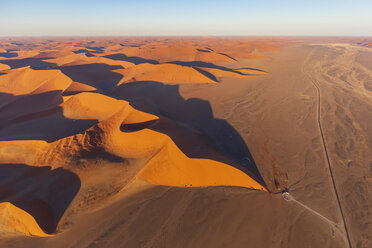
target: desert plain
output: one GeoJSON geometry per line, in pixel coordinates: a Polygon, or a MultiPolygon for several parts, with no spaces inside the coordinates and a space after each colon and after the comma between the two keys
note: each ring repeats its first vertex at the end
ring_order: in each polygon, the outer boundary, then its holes
{"type": "Polygon", "coordinates": [[[205,248],[232,247],[268,248],[273,247],[339,247],[372,248],[372,39],[346,37],[252,37],[67,37],[63,38],[0,38],[0,247],[201,247],[205,248]]]}

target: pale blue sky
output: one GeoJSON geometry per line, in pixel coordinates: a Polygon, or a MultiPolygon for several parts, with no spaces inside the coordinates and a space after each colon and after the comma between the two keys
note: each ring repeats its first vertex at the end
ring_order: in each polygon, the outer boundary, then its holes
{"type": "Polygon", "coordinates": [[[295,36],[310,35],[324,35],[335,36],[339,35],[372,36],[372,0],[310,0],[306,1],[282,0],[181,0],[62,0],[58,1],[48,0],[0,0],[0,36],[40,36],[73,35],[83,36],[106,35],[224,35],[258,36],[263,35],[291,35],[295,36]]]}

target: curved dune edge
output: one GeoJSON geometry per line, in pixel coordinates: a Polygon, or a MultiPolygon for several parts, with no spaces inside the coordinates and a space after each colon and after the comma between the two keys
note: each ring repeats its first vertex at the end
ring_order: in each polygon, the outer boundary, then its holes
{"type": "Polygon", "coordinates": [[[140,64],[134,67],[130,67],[125,69],[118,69],[114,71],[123,75],[125,77],[117,84],[119,85],[125,83],[139,81],[157,81],[165,83],[175,83],[173,84],[182,83],[216,83],[216,81],[203,74],[192,67],[173,64],[155,64],[143,63],[145,64],[140,64]]]}
{"type": "Polygon", "coordinates": [[[69,87],[67,88],[66,88],[64,92],[70,93],[79,92],[83,92],[96,91],[97,89],[92,86],[84,84],[78,82],[72,81],[69,87]]]}
{"type": "Polygon", "coordinates": [[[104,120],[110,117],[114,113],[118,112],[124,106],[130,105],[129,103],[124,101],[118,100],[101,94],[89,92],[84,92],[65,98],[64,104],[61,104],[63,111],[64,116],[70,119],[95,119],[99,121],[104,120]]]}
{"type": "Polygon", "coordinates": [[[25,211],[19,208],[8,202],[0,203],[0,230],[3,230],[9,232],[21,233],[30,236],[48,237],[53,235],[46,234],[39,226],[34,218],[29,214],[25,211]]]}
{"type": "Polygon", "coordinates": [[[153,184],[170,186],[183,187],[221,186],[234,186],[250,188],[267,192],[265,188],[253,179],[243,172],[229,165],[208,159],[192,159],[188,157],[180,151],[173,141],[169,140],[169,142],[157,153],[139,173],[138,175],[141,179],[153,184]]]}
{"type": "Polygon", "coordinates": [[[62,74],[60,70],[35,70],[29,67],[21,67],[23,68],[13,69],[7,74],[0,78],[0,84],[1,92],[3,93],[15,95],[21,95],[28,94],[32,92],[35,94],[49,91],[54,90],[59,90],[63,91],[71,84],[72,80],[68,77],[62,74]]]}
{"type": "Polygon", "coordinates": [[[132,108],[132,110],[122,123],[125,124],[134,124],[141,123],[158,120],[159,118],[160,117],[156,116],[155,115],[140,111],[134,108],[132,108]]]}
{"type": "MultiPolygon", "coordinates": [[[[125,120],[129,115],[125,109],[97,125],[110,137],[106,136],[106,145],[105,149],[111,153],[121,157],[131,158],[140,157],[151,157],[145,166],[137,175],[142,179],[153,184],[182,187],[219,186],[236,186],[250,188],[268,192],[265,188],[245,173],[229,165],[208,159],[191,159],[184,154],[176,145],[169,136],[146,128],[137,132],[129,133],[120,132],[118,124],[125,122],[125,120]]],[[[135,110],[128,113],[133,114],[141,111],[135,110]]],[[[131,106],[128,107],[134,110],[131,106]]]]}

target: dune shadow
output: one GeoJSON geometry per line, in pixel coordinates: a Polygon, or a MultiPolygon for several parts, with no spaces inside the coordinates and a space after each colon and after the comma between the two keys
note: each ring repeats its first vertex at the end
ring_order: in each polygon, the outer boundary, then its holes
{"type": "Polygon", "coordinates": [[[225,53],[219,53],[219,54],[229,58],[235,61],[238,61],[236,59],[229,55],[225,53]]]}
{"type": "MultiPolygon", "coordinates": [[[[207,158],[230,164],[240,169],[248,174],[263,185],[265,185],[252,156],[245,142],[239,134],[226,120],[215,118],[210,103],[207,101],[195,98],[185,100],[179,93],[179,85],[167,85],[160,82],[146,81],[123,84],[117,87],[110,96],[130,102],[133,107],[142,111],[156,115],[160,117],[160,121],[153,123],[144,123],[145,127],[150,124],[149,128],[166,134],[171,137],[178,147],[188,156],[194,158],[207,158]],[[202,140],[204,144],[199,143],[202,140]],[[210,148],[214,148],[212,152],[210,148]]],[[[131,127],[127,125],[122,131],[130,131],[131,127]]],[[[135,129],[142,128],[137,126],[132,127],[135,129]]]]}
{"type": "Polygon", "coordinates": [[[52,109],[63,103],[62,92],[61,90],[54,90],[36,94],[14,95],[0,92],[0,128],[5,123],[9,121],[14,120],[20,117],[30,115],[50,109],[52,109]]]}
{"type": "Polygon", "coordinates": [[[216,82],[219,82],[216,76],[213,74],[198,67],[191,67],[194,69],[205,76],[212,80],[216,82]]]}
{"type": "MultiPolygon", "coordinates": [[[[170,61],[172,62],[167,62],[167,63],[179,65],[183,66],[187,66],[195,68],[202,68],[217,69],[219,70],[231,72],[242,75],[251,75],[249,74],[243,73],[239,71],[236,71],[239,69],[233,69],[226,67],[217,65],[209,62],[199,61],[170,61]]],[[[251,68],[238,68],[241,69],[248,69],[253,70],[260,71],[264,72],[262,70],[251,68]]]]}
{"type": "Polygon", "coordinates": [[[0,141],[23,140],[43,140],[47,142],[53,142],[60,139],[80,133],[88,129],[99,122],[93,119],[70,119],[65,117],[63,113],[63,109],[58,106],[47,110],[21,116],[6,123],[6,126],[0,127],[0,141]]]}
{"type": "Polygon", "coordinates": [[[5,103],[0,106],[0,141],[23,140],[42,140],[50,142],[79,133],[86,130],[94,125],[98,123],[98,121],[93,119],[72,119],[65,117],[62,107],[58,106],[63,102],[62,95],[62,91],[59,90],[55,91],[51,91],[38,94],[24,95],[19,95],[15,96],[10,94],[0,93],[0,102],[5,103]]]}
{"type": "MultiPolygon", "coordinates": [[[[209,53],[214,52],[214,50],[210,48],[206,47],[205,49],[195,49],[200,52],[209,53]]],[[[237,61],[236,59],[229,55],[225,53],[217,53],[228,58],[232,60],[237,61]]]]}
{"type": "Polygon", "coordinates": [[[94,52],[94,51],[89,50],[85,49],[80,49],[72,52],[76,53],[74,54],[86,53],[84,54],[88,57],[92,57],[96,56],[94,52]]]}
{"type": "Polygon", "coordinates": [[[127,132],[127,133],[139,131],[146,128],[149,128],[158,122],[158,120],[152,120],[148,121],[137,123],[122,124],[120,128],[121,131],[123,132],[127,132]]]}
{"type": "Polygon", "coordinates": [[[34,167],[23,164],[0,164],[0,202],[9,202],[33,216],[40,227],[47,233],[54,233],[64,213],[77,194],[81,186],[80,178],[74,173],[62,168],[53,169],[49,166],[34,167]]]}
{"type": "Polygon", "coordinates": [[[86,53],[88,57],[88,53],[91,56],[96,56],[93,54],[102,54],[104,51],[104,47],[85,46],[86,49],[81,49],[73,51],[76,54],[82,53],[86,53]]]}
{"type": "Polygon", "coordinates": [[[212,50],[202,49],[195,49],[200,52],[210,53],[211,51],[212,50]]]}
{"type": "Polygon", "coordinates": [[[104,56],[102,57],[108,58],[113,60],[124,61],[128,62],[133,63],[136,65],[145,63],[154,64],[159,64],[159,62],[155,60],[147,59],[141,57],[133,56],[128,56],[122,53],[116,53],[118,54],[113,54],[104,56]]]}
{"type": "Polygon", "coordinates": [[[5,53],[0,53],[0,57],[9,58],[13,58],[18,56],[18,54],[16,53],[9,52],[5,53]]]}
{"type": "Polygon", "coordinates": [[[88,64],[68,66],[63,66],[56,68],[61,70],[64,74],[73,80],[73,81],[92,86],[99,90],[106,91],[111,89],[118,84],[123,77],[121,74],[111,71],[118,69],[123,69],[123,67],[119,65],[110,65],[102,63],[91,63],[93,64],[88,64]]]}
{"type": "Polygon", "coordinates": [[[15,69],[30,66],[32,69],[37,70],[50,69],[57,66],[57,64],[44,61],[43,60],[47,59],[51,59],[50,57],[47,57],[43,58],[30,58],[18,59],[4,60],[0,60],[0,64],[1,63],[5,64],[11,67],[11,69],[15,69]]]}
{"type": "Polygon", "coordinates": [[[120,46],[125,47],[140,47],[145,44],[126,44],[120,43],[120,46]]]}

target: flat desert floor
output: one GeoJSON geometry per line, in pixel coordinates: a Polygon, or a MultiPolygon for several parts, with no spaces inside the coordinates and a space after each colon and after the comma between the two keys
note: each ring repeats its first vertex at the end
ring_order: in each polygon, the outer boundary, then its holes
{"type": "Polygon", "coordinates": [[[0,247],[200,247],[204,248],[247,247],[338,247],[371,248],[372,242],[372,38],[326,38],[140,37],[82,38],[0,38],[0,247]]]}

